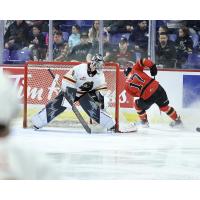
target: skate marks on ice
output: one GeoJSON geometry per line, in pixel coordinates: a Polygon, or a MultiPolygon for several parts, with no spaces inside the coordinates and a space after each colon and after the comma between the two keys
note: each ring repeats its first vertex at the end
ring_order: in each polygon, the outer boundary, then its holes
{"type": "Polygon", "coordinates": [[[146,128],[139,126],[137,126],[138,132],[144,131],[142,132],[144,133],[148,133],[148,132],[156,134],[156,133],[159,134],[162,132],[163,134],[170,135],[172,136],[177,134],[186,135],[195,134],[193,135],[197,134],[198,136],[197,132],[196,132],[194,127],[189,127],[185,126],[181,127],[171,127],[167,124],[150,124],[150,126],[146,128]]]}
{"type": "Polygon", "coordinates": [[[33,132],[33,130],[15,128],[12,137],[22,143],[33,147],[46,154],[51,161],[53,166],[62,174],[62,179],[73,180],[80,180],[84,179],[89,180],[106,180],[110,179],[114,180],[131,179],[177,179],[181,180],[186,179],[200,179],[200,173],[199,169],[200,165],[200,135],[192,132],[168,131],[170,132],[149,129],[138,130],[138,132],[134,134],[93,134],[89,135],[83,132],[66,132],[62,128],[58,133],[57,129],[52,129],[37,133],[33,132]]]}

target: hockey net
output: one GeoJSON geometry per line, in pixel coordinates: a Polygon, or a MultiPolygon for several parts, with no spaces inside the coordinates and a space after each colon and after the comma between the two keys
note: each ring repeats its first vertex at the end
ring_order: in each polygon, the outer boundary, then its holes
{"type": "MultiPolygon", "coordinates": [[[[62,76],[74,66],[81,63],[73,62],[28,62],[25,64],[24,77],[24,113],[23,126],[24,128],[32,126],[31,121],[32,116],[39,112],[50,100],[54,98],[58,95],[59,89],[56,84],[56,80],[61,84],[62,76]],[[54,81],[47,69],[51,69],[55,77],[54,81]]],[[[112,63],[107,63],[103,69],[108,87],[109,99],[108,107],[107,109],[108,113],[112,115],[115,120],[117,127],[119,127],[119,73],[119,68],[118,64],[112,63]]],[[[77,128],[81,126],[72,110],[65,110],[62,114],[56,117],[48,126],[58,127],[73,127],[77,128]]],[[[76,102],[76,105],[84,118],[89,125],[91,121],[81,107],[76,102]]]]}

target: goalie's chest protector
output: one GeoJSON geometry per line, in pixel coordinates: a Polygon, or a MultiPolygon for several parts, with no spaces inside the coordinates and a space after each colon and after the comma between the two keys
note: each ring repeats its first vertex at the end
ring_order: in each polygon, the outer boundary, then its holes
{"type": "Polygon", "coordinates": [[[87,82],[91,82],[91,80],[94,84],[93,83],[93,88],[91,90],[95,89],[105,84],[105,78],[103,72],[99,74],[96,74],[92,77],[89,76],[87,71],[88,67],[87,64],[81,64],[75,67],[74,68],[73,77],[75,78],[76,82],[75,84],[77,89],[85,83],[87,82]]]}

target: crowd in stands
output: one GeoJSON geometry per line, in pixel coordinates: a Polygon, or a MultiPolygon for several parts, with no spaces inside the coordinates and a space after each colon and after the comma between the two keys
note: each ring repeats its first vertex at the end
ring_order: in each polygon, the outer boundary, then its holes
{"type": "MultiPolygon", "coordinates": [[[[156,63],[163,68],[177,68],[181,69],[186,68],[200,68],[200,47],[199,43],[200,27],[200,21],[196,20],[185,21],[181,20],[171,20],[167,21],[159,20],[156,23],[156,30],[155,53],[156,63]]],[[[148,56],[148,42],[149,38],[148,27],[148,20],[105,20],[102,40],[104,52],[104,60],[107,62],[118,62],[122,68],[129,62],[135,62],[136,59],[148,56]]],[[[85,61],[90,62],[93,55],[99,51],[99,45],[100,21],[96,20],[57,20],[53,22],[53,61],[85,61]]],[[[22,63],[28,60],[41,61],[48,60],[48,40],[49,36],[48,29],[48,21],[42,20],[31,20],[27,21],[23,20],[18,20],[14,21],[6,21],[4,39],[4,63],[22,63]]]]}

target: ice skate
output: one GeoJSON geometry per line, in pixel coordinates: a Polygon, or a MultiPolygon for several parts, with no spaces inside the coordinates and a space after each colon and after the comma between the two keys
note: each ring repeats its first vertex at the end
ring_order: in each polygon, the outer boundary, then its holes
{"type": "Polygon", "coordinates": [[[33,126],[34,131],[38,131],[40,128],[34,125],[33,126]]]}
{"type": "Polygon", "coordinates": [[[144,128],[148,128],[149,127],[149,123],[148,120],[142,120],[138,122],[133,123],[136,124],[134,125],[144,128]]]}
{"type": "Polygon", "coordinates": [[[119,131],[117,132],[126,133],[132,133],[137,131],[137,125],[136,127],[135,123],[129,123],[128,125],[124,125],[120,126],[119,131]]]}
{"type": "Polygon", "coordinates": [[[143,120],[140,122],[142,127],[145,128],[149,128],[149,122],[147,120],[143,120]]]}
{"type": "Polygon", "coordinates": [[[183,124],[180,118],[180,115],[174,122],[173,120],[170,124],[169,123],[170,127],[175,128],[183,128],[183,124]]]}
{"type": "Polygon", "coordinates": [[[109,129],[107,129],[107,132],[110,133],[114,133],[116,129],[116,125],[115,125],[109,129]]]}

